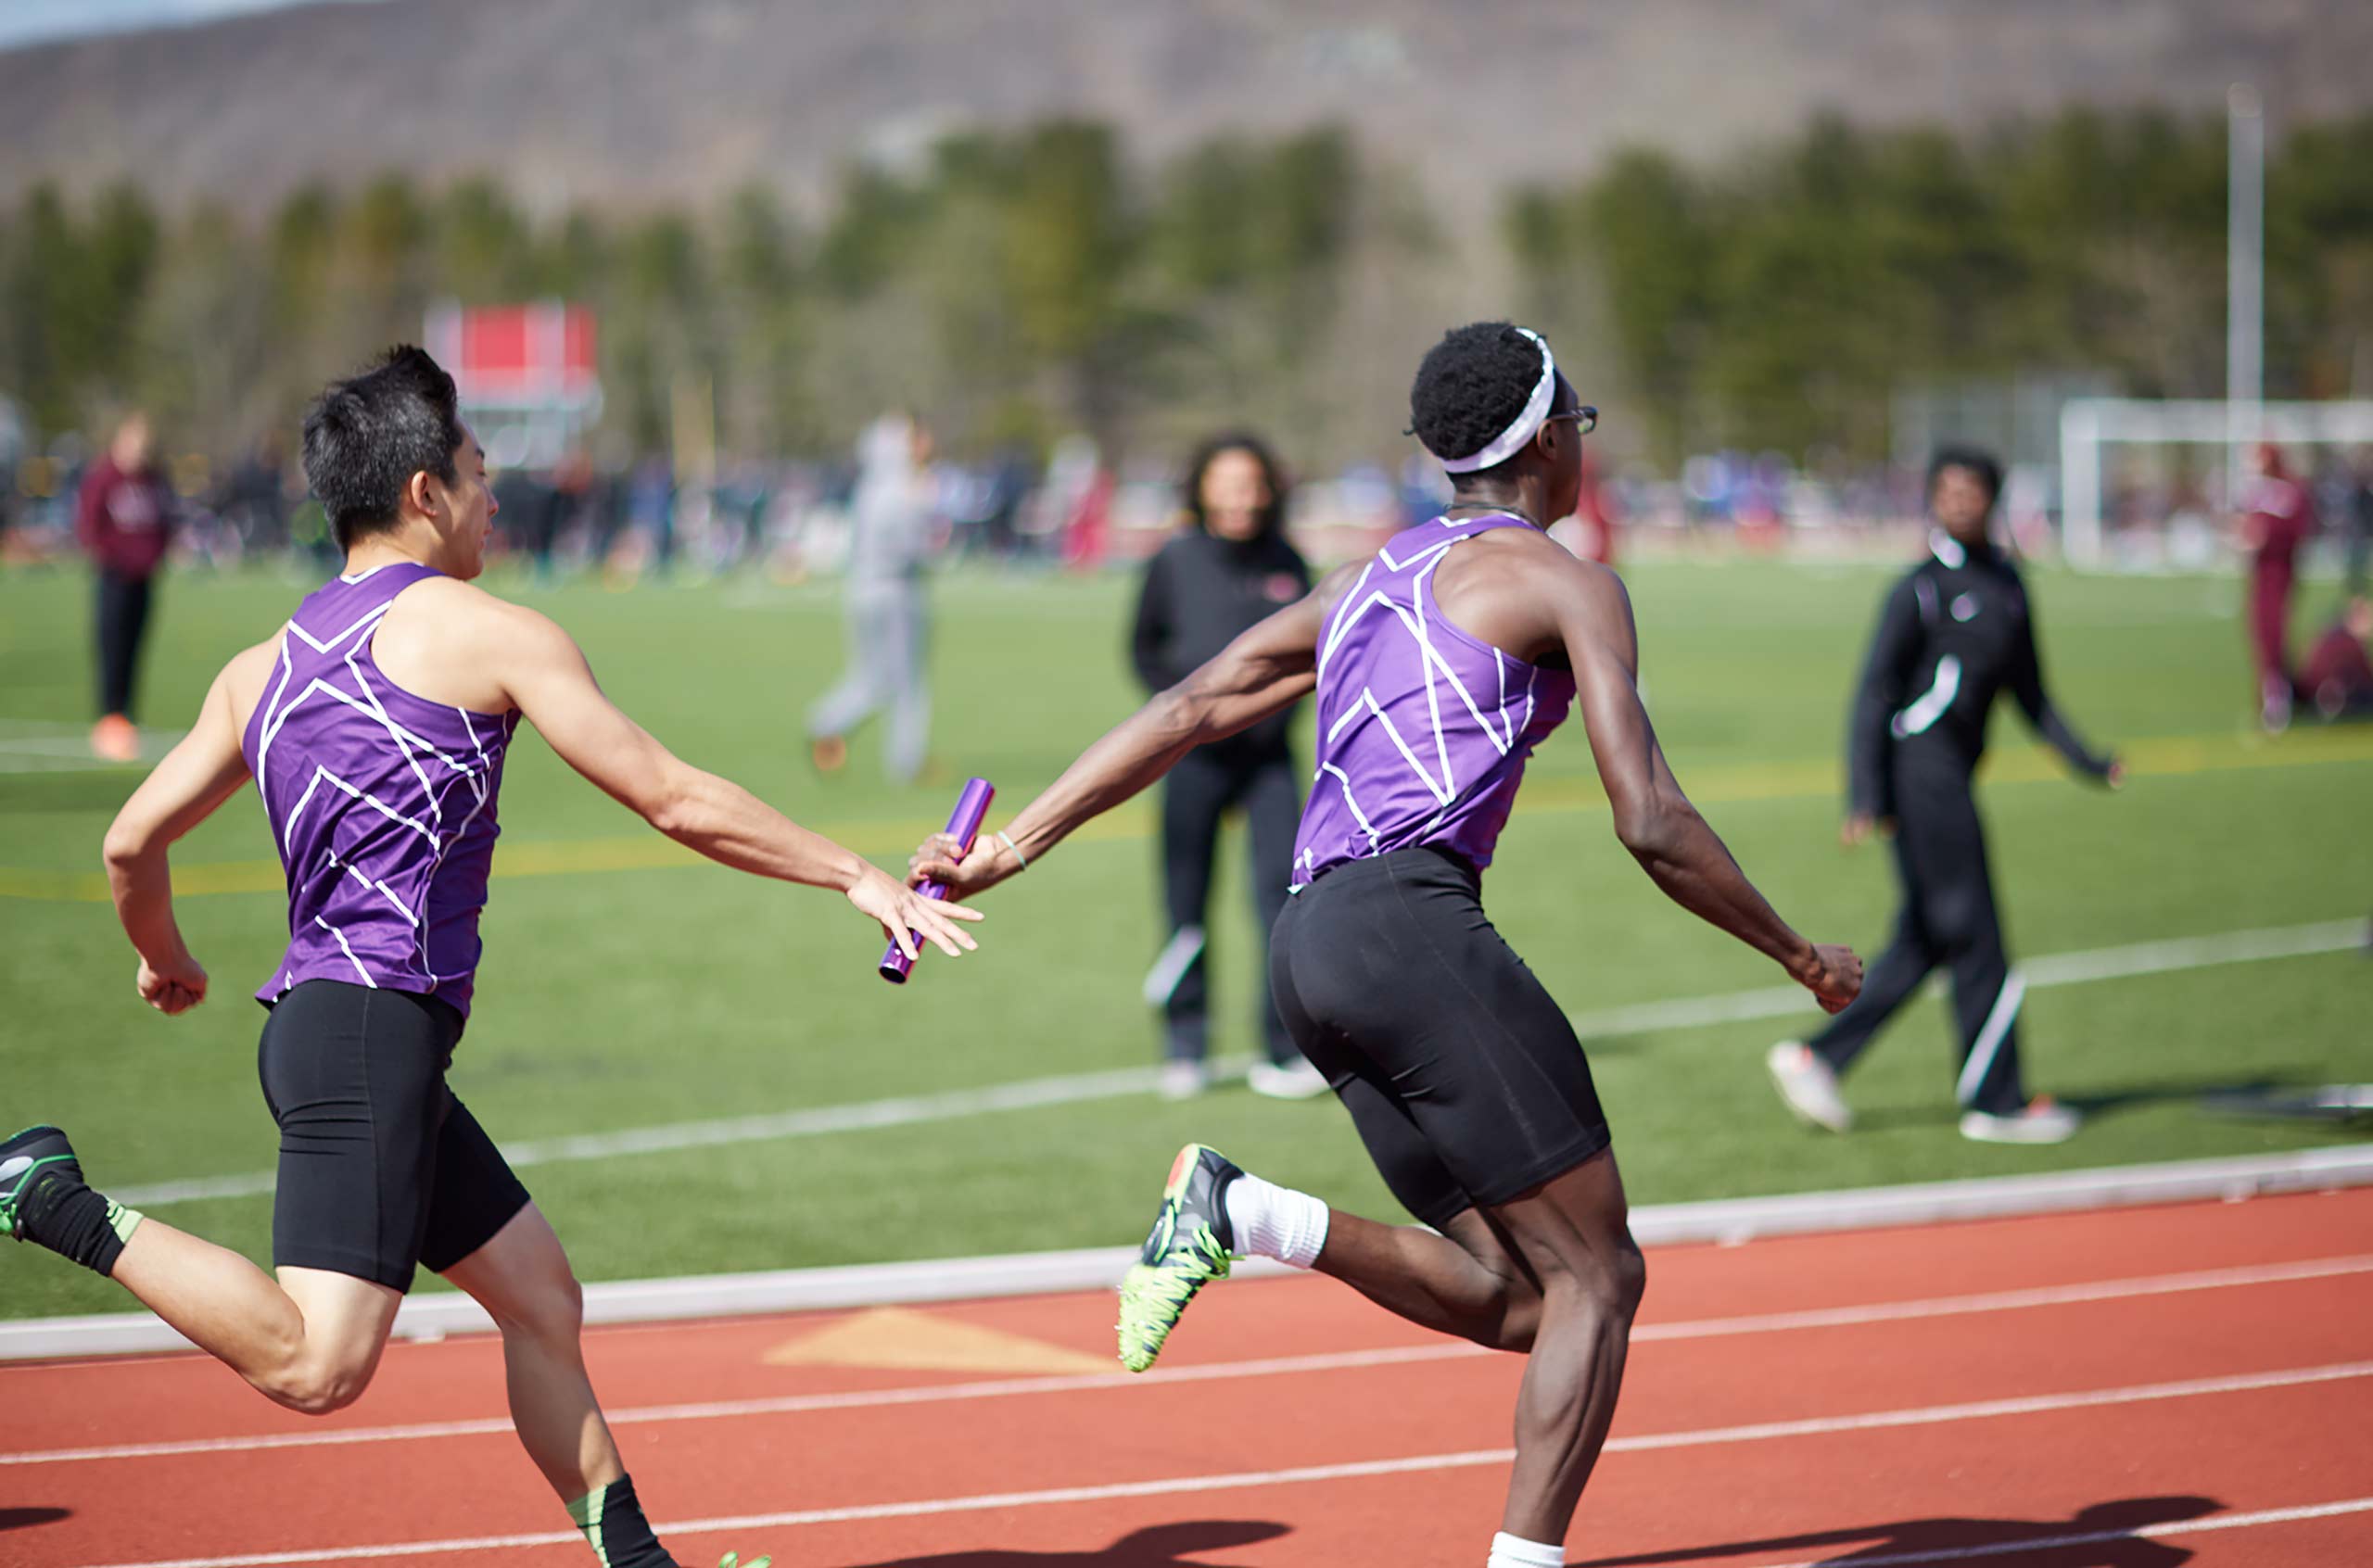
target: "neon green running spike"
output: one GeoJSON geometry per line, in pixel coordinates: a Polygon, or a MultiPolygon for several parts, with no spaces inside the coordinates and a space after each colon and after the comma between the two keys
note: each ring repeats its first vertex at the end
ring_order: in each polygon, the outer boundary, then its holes
{"type": "Polygon", "coordinates": [[[20,1240],[21,1207],[38,1177],[53,1171],[80,1181],[82,1170],[65,1133],[51,1125],[36,1125],[0,1141],[0,1234],[20,1240]]]}
{"type": "Polygon", "coordinates": [[[745,1564],[739,1563],[738,1553],[729,1551],[719,1560],[718,1568],[770,1568],[771,1556],[765,1556],[755,1559],[745,1564]]]}
{"type": "Polygon", "coordinates": [[[1141,1253],[1141,1260],[1130,1268],[1120,1287],[1119,1360],[1133,1372],[1150,1369],[1185,1309],[1206,1283],[1229,1276],[1234,1243],[1224,1200],[1225,1188],[1242,1172],[1229,1161],[1205,1145],[1190,1144],[1174,1159],[1161,1208],[1141,1253]]]}

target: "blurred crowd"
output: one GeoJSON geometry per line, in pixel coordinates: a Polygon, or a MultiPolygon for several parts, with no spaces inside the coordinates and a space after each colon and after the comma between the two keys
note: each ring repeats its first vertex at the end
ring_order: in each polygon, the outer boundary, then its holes
{"type": "MultiPolygon", "coordinates": [[[[755,570],[780,582],[838,575],[847,567],[861,457],[729,462],[709,469],[680,468],[663,453],[604,461],[576,448],[551,463],[500,472],[496,553],[527,564],[543,581],[594,571],[619,584],[654,575],[706,577],[755,570]]],[[[1580,554],[1609,561],[1622,550],[1890,555],[1921,523],[1921,472],[1907,466],[1808,472],[1779,454],[1722,451],[1690,457],[1673,475],[1629,467],[1587,475],[1582,508],[1557,531],[1580,554]]],[[[936,451],[925,468],[933,497],[926,558],[1077,570],[1129,565],[1155,552],[1179,521],[1177,454],[1133,453],[1117,463],[1082,434],[1038,451],[1016,444],[976,452],[936,451]]],[[[334,558],[325,520],[307,496],[291,442],[272,438],[226,461],[189,452],[159,462],[173,509],[172,555],[184,563],[229,566],[260,557],[334,558]]],[[[2215,569],[2235,544],[2220,472],[2147,463],[2110,476],[2105,497],[2112,556],[2126,566],[2215,569]]],[[[1447,496],[1438,470],[1415,452],[1396,471],[1373,462],[1296,479],[1295,541],[1322,564],[1361,554],[1393,531],[1430,516],[1447,496]]],[[[39,452],[26,452],[0,407],[0,562],[29,563],[72,557],[75,499],[105,445],[70,435],[39,452]]],[[[2373,453],[2325,449],[2299,457],[2316,525],[2301,550],[2340,563],[2353,592],[2364,582],[2373,534],[2373,453]]],[[[2020,552],[2041,560],[2056,555],[2056,481],[2048,467],[2014,464],[2007,473],[2001,522],[2020,552]]]]}

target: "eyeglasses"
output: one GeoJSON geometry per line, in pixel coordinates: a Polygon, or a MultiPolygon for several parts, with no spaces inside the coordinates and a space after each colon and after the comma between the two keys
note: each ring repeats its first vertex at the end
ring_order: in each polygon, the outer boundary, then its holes
{"type": "Polygon", "coordinates": [[[1598,418],[1598,411],[1594,407],[1587,405],[1578,405],[1573,409],[1559,412],[1553,412],[1544,417],[1543,424],[1570,419],[1576,422],[1578,435],[1588,435],[1593,431],[1598,418]]]}

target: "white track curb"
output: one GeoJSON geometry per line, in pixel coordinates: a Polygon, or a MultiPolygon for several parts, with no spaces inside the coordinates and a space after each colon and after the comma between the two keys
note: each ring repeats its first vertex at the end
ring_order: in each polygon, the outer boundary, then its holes
{"type": "MultiPolygon", "coordinates": [[[[2373,1143],[2311,1151],[1637,1208],[1631,1213],[1631,1230],[1643,1246],[1733,1245],[1761,1237],[2012,1217],[2084,1209],[2219,1200],[2373,1184],[2373,1143]]],[[[1113,1285],[1135,1255],[1131,1248],[1094,1248],[991,1257],[593,1283],[585,1289],[586,1320],[593,1324],[681,1320],[1104,1289],[1113,1285]]],[[[190,1349],[183,1336],[146,1312],[0,1321],[0,1361],[190,1349]]],[[[398,1313],[395,1334],[418,1341],[493,1330],[491,1322],[474,1300],[443,1292],[409,1298],[398,1313]]],[[[1286,1274],[1284,1266],[1254,1258],[1238,1266],[1239,1276],[1286,1274]]]]}

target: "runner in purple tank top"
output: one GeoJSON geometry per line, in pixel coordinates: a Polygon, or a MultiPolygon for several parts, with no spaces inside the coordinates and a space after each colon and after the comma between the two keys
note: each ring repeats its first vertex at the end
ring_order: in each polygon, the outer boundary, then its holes
{"type": "Polygon", "coordinates": [[[287,877],[289,946],[256,995],[267,1006],[260,1074],[283,1142],[273,1222],[274,1278],[234,1253],[109,1203],[87,1185],[64,1133],[39,1126],[0,1143],[0,1228],[109,1276],[279,1404],[313,1415],[344,1408],[366,1387],[418,1265],[442,1274],[483,1304],[502,1332],[514,1425],[525,1447],[607,1568],[674,1568],[650,1527],[595,1401],[578,1344],[581,1297],[558,1238],[445,1077],[473,996],[505,750],[524,717],[570,765],[670,837],[737,870],[838,891],[911,955],[918,932],[953,956],[974,945],[958,923],[978,914],[917,892],[721,778],[687,766],[606,700],[572,639],[549,619],[473,588],[493,510],[482,450],[458,417],[452,380],[418,348],[400,348],[366,373],[326,389],[304,424],[305,471],[346,554],[345,571],[305,599],[279,632],[233,659],[215,680],[189,733],[124,805],[104,852],[120,917],[140,956],[139,994],[168,1015],[205,1001],[209,978],[184,943],[171,907],[168,848],[254,778],[287,877]]]}
{"type": "Polygon", "coordinates": [[[1672,778],[1636,692],[1636,641],[1628,598],[1612,572],[1573,557],[1541,531],[1578,502],[1581,437],[1594,424],[1538,335],[1503,322],[1453,331],[1424,360],[1412,390],[1413,431],[1453,476],[1453,503],[1444,514],[1338,571],[1089,748],[1063,777],[963,862],[945,835],[925,841],[909,871],[968,896],[1022,871],[1083,823],[1147,787],[1193,747],[1237,732],[1316,689],[1318,763],[1295,851],[1294,889],[1271,940],[1272,991],[1300,1049],[1327,1076],[1394,1194],[1425,1227],[1380,1225],[1260,1180],[1198,1144],[1180,1151],[1141,1258],[1122,1285],[1121,1357],[1134,1370],[1149,1366],[1189,1300],[1238,1256],[1264,1256],[1334,1275],[1413,1322],[1529,1357],[1516,1412],[1517,1449],[1492,1568],[1552,1568],[1612,1414],[1645,1268],[1632,1238],[1605,1121],[1571,1024],[1483,916],[1478,891],[1530,753],[1579,702],[1618,836],[1669,897],[1771,957],[1834,1013],[1859,991],[1861,965],[1849,949],[1807,942],[1759,896],[1672,778]]]}

